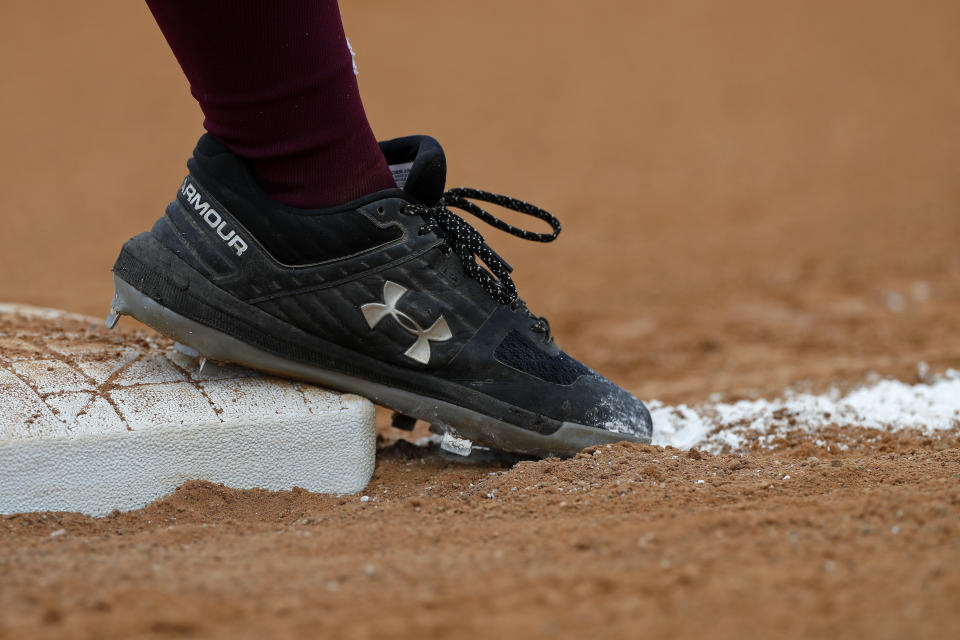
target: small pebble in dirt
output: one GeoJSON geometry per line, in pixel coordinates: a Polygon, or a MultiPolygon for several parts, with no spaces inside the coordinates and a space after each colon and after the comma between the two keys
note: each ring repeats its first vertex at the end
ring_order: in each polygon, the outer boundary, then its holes
{"type": "Polygon", "coordinates": [[[884,305],[891,311],[897,313],[903,312],[906,309],[907,303],[906,297],[902,293],[895,291],[886,291],[884,294],[884,305]]]}
{"type": "Polygon", "coordinates": [[[365,503],[369,501],[370,500],[369,496],[365,495],[360,497],[360,502],[365,503]]]}
{"type": "Polygon", "coordinates": [[[919,302],[926,302],[931,297],[932,288],[930,284],[924,281],[915,281],[910,287],[910,293],[915,300],[919,302]]]}
{"type": "Polygon", "coordinates": [[[66,530],[62,528],[61,528],[54,531],[49,534],[49,537],[54,538],[61,536],[65,534],[66,534],[66,530]]]}

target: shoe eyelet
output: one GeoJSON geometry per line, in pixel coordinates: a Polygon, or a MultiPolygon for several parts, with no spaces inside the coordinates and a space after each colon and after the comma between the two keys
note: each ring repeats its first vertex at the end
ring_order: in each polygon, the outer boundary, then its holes
{"type": "Polygon", "coordinates": [[[384,214],[385,210],[386,209],[382,206],[378,206],[377,211],[378,214],[384,214]]]}

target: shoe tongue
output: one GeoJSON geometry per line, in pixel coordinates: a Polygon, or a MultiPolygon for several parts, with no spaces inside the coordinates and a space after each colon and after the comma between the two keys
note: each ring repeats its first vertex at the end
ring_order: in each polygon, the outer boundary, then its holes
{"type": "Polygon", "coordinates": [[[435,204],[440,198],[445,188],[446,168],[445,156],[441,146],[433,137],[419,135],[399,138],[379,143],[398,187],[407,192],[416,201],[430,205],[435,204]]]}

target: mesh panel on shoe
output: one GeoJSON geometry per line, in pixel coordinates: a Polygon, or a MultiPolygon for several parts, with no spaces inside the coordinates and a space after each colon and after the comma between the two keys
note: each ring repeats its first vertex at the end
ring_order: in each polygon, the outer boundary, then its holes
{"type": "Polygon", "coordinates": [[[550,383],[568,385],[576,381],[580,376],[590,373],[589,368],[562,352],[555,356],[545,353],[534,345],[531,341],[520,333],[514,330],[505,336],[495,351],[494,356],[501,363],[550,383]]]}

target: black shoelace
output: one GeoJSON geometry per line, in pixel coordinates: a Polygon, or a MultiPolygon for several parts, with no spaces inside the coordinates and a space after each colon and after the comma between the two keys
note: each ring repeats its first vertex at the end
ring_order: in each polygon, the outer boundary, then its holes
{"type": "MultiPolygon", "coordinates": [[[[526,202],[509,197],[481,190],[466,188],[456,188],[445,191],[435,206],[408,204],[401,210],[408,215],[419,215],[427,222],[420,230],[421,235],[434,230],[443,240],[444,251],[453,251],[459,258],[467,275],[478,282],[493,299],[502,304],[510,304],[514,310],[527,307],[518,297],[517,289],[510,275],[513,268],[487,244],[481,234],[461,217],[451,211],[447,207],[455,207],[464,210],[490,225],[522,239],[539,242],[550,242],[556,239],[561,229],[560,221],[547,211],[526,202]],[[469,200],[483,201],[545,221],[552,227],[552,233],[540,233],[518,228],[497,218],[469,200]],[[478,257],[484,266],[477,262],[478,257]]],[[[538,317],[527,311],[535,320],[533,329],[549,337],[549,326],[544,318],[538,317]]]]}

